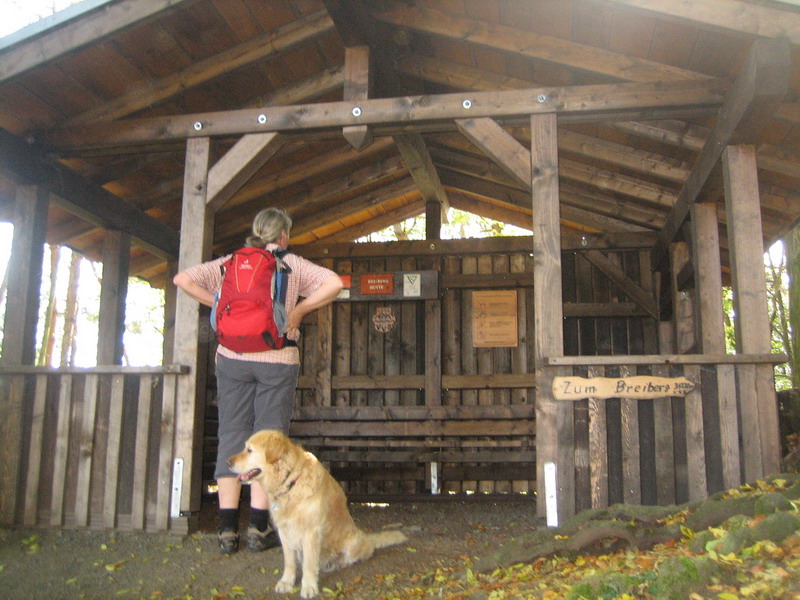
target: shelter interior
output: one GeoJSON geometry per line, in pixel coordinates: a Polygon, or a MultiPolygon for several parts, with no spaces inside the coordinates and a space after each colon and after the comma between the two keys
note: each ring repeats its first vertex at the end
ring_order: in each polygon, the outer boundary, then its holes
{"type": "Polygon", "coordinates": [[[349,294],[304,323],[301,372],[292,434],[327,461],[350,495],[520,494],[535,498],[538,514],[559,517],[615,502],[672,503],[705,495],[779,470],[777,415],[770,346],[763,263],[763,248],[787,234],[800,216],[800,7],[779,0],[191,0],[88,0],[0,41],[0,219],[15,223],[2,351],[0,427],[7,443],[0,452],[0,521],[7,524],[190,530],[196,520],[205,468],[214,446],[213,346],[202,310],[170,285],[177,270],[240,246],[258,209],[280,205],[292,215],[291,249],[349,277],[349,294]],[[104,264],[97,368],[35,368],[33,358],[44,242],[68,246],[104,264]],[[127,276],[139,277],[167,290],[164,362],[158,369],[120,366],[127,276]],[[594,386],[572,401],[558,397],[558,386],[594,378],[630,382],[634,376],[690,381],[688,393],[641,397],[626,392],[602,398],[594,386]],[[530,236],[442,240],[439,230],[451,207],[523,228],[530,236]],[[417,215],[426,216],[426,240],[369,244],[352,241],[417,215]],[[725,351],[722,285],[731,285],[736,303],[736,353],[725,351]]]}

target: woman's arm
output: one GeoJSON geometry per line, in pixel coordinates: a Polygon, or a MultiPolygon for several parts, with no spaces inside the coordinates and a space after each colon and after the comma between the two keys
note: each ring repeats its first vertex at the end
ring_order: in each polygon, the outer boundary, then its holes
{"type": "Polygon", "coordinates": [[[333,274],[322,281],[315,291],[295,305],[294,309],[288,313],[287,317],[286,334],[289,339],[296,339],[299,335],[299,327],[305,315],[332,302],[338,295],[344,284],[338,275],[333,274]]]}
{"type": "Polygon", "coordinates": [[[196,283],[187,275],[185,271],[181,271],[173,277],[173,283],[193,298],[203,305],[211,307],[214,299],[213,294],[201,286],[196,283]]]}

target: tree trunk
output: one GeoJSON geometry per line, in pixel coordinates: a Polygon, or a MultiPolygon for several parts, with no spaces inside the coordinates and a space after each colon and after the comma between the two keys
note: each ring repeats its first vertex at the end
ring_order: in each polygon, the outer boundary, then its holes
{"type": "Polygon", "coordinates": [[[72,252],[69,270],[69,275],[67,295],[64,317],[64,325],[61,350],[61,358],[60,362],[61,366],[74,366],[74,344],[76,328],[78,307],[78,291],[80,264],[81,258],[77,253],[72,252]]]}
{"type": "Polygon", "coordinates": [[[56,289],[60,246],[50,246],[50,284],[47,308],[46,309],[42,335],[42,341],[37,362],[38,365],[47,366],[51,364],[52,353],[55,340],[56,302],[56,289]]]}
{"type": "Polygon", "coordinates": [[[798,336],[800,336],[800,226],[796,226],[784,239],[787,256],[787,269],[789,276],[789,320],[791,332],[791,343],[787,351],[789,358],[793,388],[800,388],[800,357],[798,336]]]}

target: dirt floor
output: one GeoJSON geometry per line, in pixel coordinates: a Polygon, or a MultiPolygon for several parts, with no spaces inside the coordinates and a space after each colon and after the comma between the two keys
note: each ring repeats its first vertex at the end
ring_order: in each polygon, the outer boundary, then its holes
{"type": "MultiPolygon", "coordinates": [[[[173,599],[200,600],[277,598],[273,588],[280,576],[283,555],[278,548],[261,553],[240,552],[230,557],[222,557],[218,552],[212,518],[205,518],[200,531],[187,537],[166,534],[33,529],[0,529],[0,598],[35,600],[173,599]]],[[[384,504],[380,505],[354,504],[350,508],[356,523],[366,531],[400,528],[410,538],[404,545],[383,549],[366,562],[320,576],[321,598],[384,599],[409,597],[411,587],[435,590],[438,582],[464,571],[478,556],[491,552],[514,537],[542,526],[532,502],[452,501],[384,504]]],[[[211,500],[204,503],[204,513],[214,512],[211,500]]]]}

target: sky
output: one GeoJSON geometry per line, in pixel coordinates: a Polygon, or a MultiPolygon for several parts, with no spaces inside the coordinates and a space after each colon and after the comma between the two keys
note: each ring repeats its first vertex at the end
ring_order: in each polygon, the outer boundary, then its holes
{"type": "Polygon", "coordinates": [[[76,3],[75,0],[0,0],[0,37],[7,35],[16,31],[27,25],[52,14],[54,9],[59,10],[76,3]]]}

